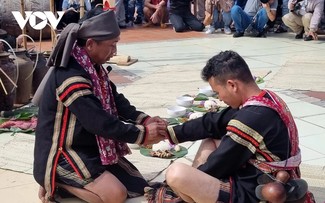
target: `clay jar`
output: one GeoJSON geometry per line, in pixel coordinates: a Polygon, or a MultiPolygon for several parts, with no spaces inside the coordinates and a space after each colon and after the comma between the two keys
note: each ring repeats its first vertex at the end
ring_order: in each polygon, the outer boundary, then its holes
{"type": "Polygon", "coordinates": [[[37,62],[36,59],[37,53],[36,52],[30,52],[29,55],[30,59],[35,63],[36,63],[36,67],[33,73],[32,89],[32,93],[33,95],[36,91],[40,83],[44,77],[47,72],[49,68],[49,67],[46,66],[47,61],[43,53],[38,53],[38,58],[37,62]]]}
{"type": "MultiPolygon", "coordinates": [[[[16,89],[14,86],[6,76],[1,72],[0,73],[0,77],[4,85],[7,92],[7,96],[6,94],[2,87],[0,89],[0,111],[5,111],[12,110],[16,94],[16,89]]],[[[4,71],[7,75],[12,81],[16,81],[17,79],[17,68],[12,59],[9,58],[9,53],[0,51],[0,66],[3,72],[4,71]]]]}
{"type": "Polygon", "coordinates": [[[17,57],[15,60],[17,60],[18,64],[18,68],[19,70],[17,86],[18,86],[16,94],[15,104],[24,104],[28,103],[31,95],[32,89],[33,72],[32,74],[34,64],[30,58],[26,55],[27,51],[25,49],[21,48],[20,48],[13,49],[17,57]]]}

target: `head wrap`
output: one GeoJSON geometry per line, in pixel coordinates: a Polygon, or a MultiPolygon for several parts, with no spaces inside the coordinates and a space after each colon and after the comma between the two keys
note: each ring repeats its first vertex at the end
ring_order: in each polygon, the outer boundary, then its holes
{"type": "Polygon", "coordinates": [[[110,10],[109,11],[105,11],[100,14],[85,20],[81,23],[71,23],[66,26],[63,30],[60,35],[57,43],[48,61],[47,66],[63,67],[67,66],[71,53],[72,48],[77,38],[84,39],[86,40],[90,38],[100,41],[105,40],[113,39],[119,36],[120,32],[119,27],[117,23],[114,11],[110,10]]]}

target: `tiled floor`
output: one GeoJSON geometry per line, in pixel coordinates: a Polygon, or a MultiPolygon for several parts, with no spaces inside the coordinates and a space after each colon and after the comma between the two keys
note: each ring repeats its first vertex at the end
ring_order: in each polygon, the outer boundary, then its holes
{"type": "MultiPolygon", "coordinates": [[[[266,84],[279,72],[287,60],[293,57],[298,57],[302,55],[313,55],[322,58],[325,54],[324,41],[322,37],[320,41],[312,42],[306,42],[292,39],[293,35],[289,33],[275,36],[270,36],[265,39],[245,38],[237,39],[221,34],[216,34],[208,36],[203,33],[190,32],[182,33],[175,33],[172,29],[150,28],[136,28],[122,31],[120,44],[118,48],[119,53],[129,55],[140,60],[131,66],[118,67],[114,66],[111,77],[119,86],[122,93],[126,95],[135,106],[152,115],[166,116],[166,106],[175,104],[175,96],[186,93],[196,93],[199,86],[206,85],[201,79],[199,74],[207,59],[221,50],[230,49],[237,51],[245,58],[253,73],[262,74],[272,69],[272,74],[266,78],[266,84]]],[[[325,202],[325,149],[323,145],[325,141],[325,107],[320,102],[324,101],[323,92],[317,92],[281,89],[272,89],[279,94],[287,103],[296,121],[300,135],[300,145],[302,152],[303,173],[310,183],[310,188],[316,195],[317,202],[325,202]]],[[[37,189],[31,175],[0,170],[0,179],[4,180],[0,185],[1,202],[8,203],[35,203],[37,189]],[[17,190],[26,195],[22,198],[15,194],[17,190]]],[[[144,157],[134,152],[133,160],[139,169],[144,170],[147,162],[144,157]]],[[[162,170],[152,163],[150,170],[162,170]]],[[[193,157],[195,149],[187,156],[193,157]]],[[[298,80],[304,81],[303,74],[298,80]]],[[[45,51],[46,45],[42,45],[45,51]]]]}

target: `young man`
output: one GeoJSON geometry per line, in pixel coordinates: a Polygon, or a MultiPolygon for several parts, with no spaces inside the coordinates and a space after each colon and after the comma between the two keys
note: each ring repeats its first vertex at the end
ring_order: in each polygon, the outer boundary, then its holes
{"type": "Polygon", "coordinates": [[[166,122],[156,116],[152,118],[143,112],[136,110],[123,95],[118,93],[116,87],[113,82],[109,80],[107,69],[101,65],[116,53],[116,46],[119,39],[120,31],[113,11],[102,12],[101,7],[88,12],[84,21],[79,24],[71,23],[63,30],[48,62],[48,66],[54,66],[45,86],[39,108],[39,115],[35,141],[34,158],[34,178],[41,186],[39,195],[43,202],[53,201],[57,192],[57,187],[64,189],[87,202],[99,202],[104,203],[113,202],[120,203],[125,202],[126,198],[142,195],[144,187],[148,185],[136,167],[123,156],[131,152],[126,143],[147,144],[156,143],[164,139],[166,135],[166,122]]]}
{"type": "Polygon", "coordinates": [[[173,163],[166,171],[166,182],[175,193],[183,200],[187,202],[205,203],[226,202],[246,203],[259,201],[255,194],[255,190],[258,185],[257,178],[268,169],[273,171],[270,175],[275,175],[278,170],[287,170],[293,178],[299,177],[300,152],[298,146],[298,137],[296,125],[290,112],[285,103],[274,92],[259,89],[253,78],[248,66],[242,57],[233,51],[224,51],[210,59],[202,71],[203,80],[208,81],[213,90],[218,94],[219,98],[229,105],[229,108],[217,113],[207,113],[203,117],[190,121],[178,126],[168,126],[169,139],[171,143],[179,143],[187,141],[202,140],[202,143],[198,151],[192,166],[181,163],[173,163]],[[264,168],[258,166],[263,162],[264,168]]]}

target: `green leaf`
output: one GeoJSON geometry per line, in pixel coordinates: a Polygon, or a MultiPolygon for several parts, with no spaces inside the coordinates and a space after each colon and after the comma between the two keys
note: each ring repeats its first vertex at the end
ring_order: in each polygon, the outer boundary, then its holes
{"type": "Polygon", "coordinates": [[[207,111],[204,107],[198,106],[194,106],[193,105],[192,110],[199,112],[207,112],[207,111]]]}
{"type": "Polygon", "coordinates": [[[193,99],[196,101],[204,101],[209,99],[208,96],[202,93],[200,93],[193,99]]]}

